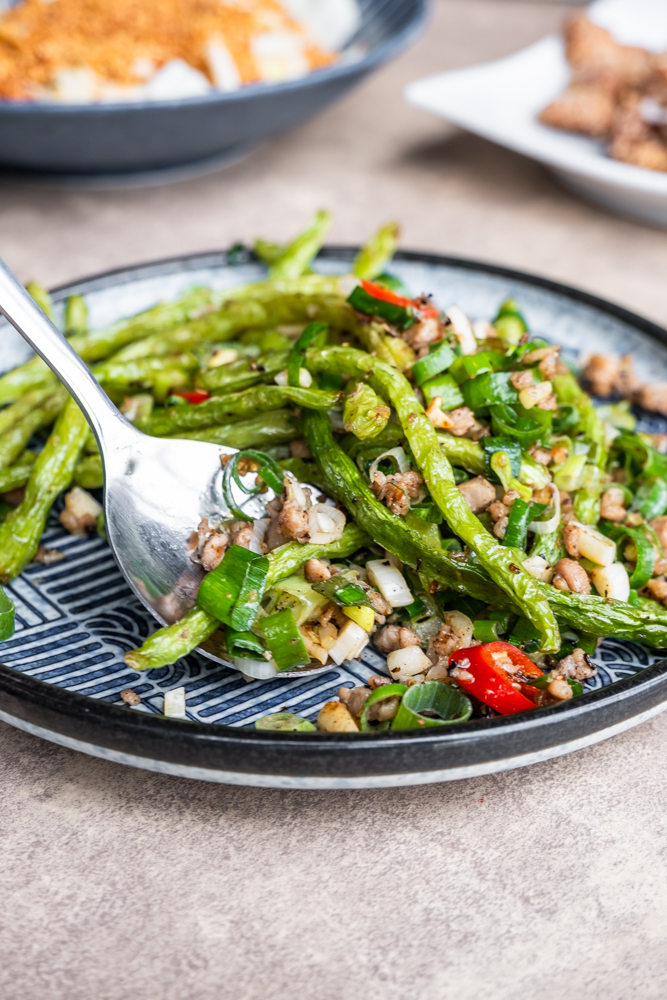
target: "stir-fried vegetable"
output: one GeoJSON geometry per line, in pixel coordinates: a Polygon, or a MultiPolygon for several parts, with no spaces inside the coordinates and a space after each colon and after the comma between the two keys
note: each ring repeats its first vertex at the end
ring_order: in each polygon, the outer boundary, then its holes
{"type": "MultiPolygon", "coordinates": [[[[325,732],[363,733],[451,725],[478,716],[528,711],[577,696],[596,669],[590,657],[599,639],[610,634],[667,648],[667,458],[661,437],[638,433],[627,403],[596,405],[554,345],[535,335],[516,301],[503,301],[494,319],[467,316],[459,306],[416,295],[388,272],[399,234],[394,223],[383,227],[356,256],[351,276],[323,275],[312,269],[331,219],[320,211],[309,227],[284,246],[257,241],[256,253],[269,267],[267,279],[223,293],[200,289],[101,331],[90,330],[85,300],[75,295],[65,304],[64,331],[121,411],[147,434],[216,442],[237,453],[223,456],[222,499],[218,519],[203,520],[187,544],[202,581],[193,608],[125,657],[137,671],[163,666],[209,640],[247,676],[261,678],[342,664],[361,655],[370,642],[387,658],[387,673],[356,689],[345,688],[319,712],[318,727],[325,732]]],[[[96,530],[98,508],[81,503],[82,490],[103,486],[101,458],[80,413],[42,362],[35,359],[0,377],[0,487],[6,498],[0,513],[0,577],[10,581],[35,555],[51,504],[58,493],[75,484],[60,520],[72,531],[96,530]],[[43,449],[32,437],[55,423],[43,449]]],[[[268,731],[306,732],[313,723],[285,712],[256,723],[268,731]]],[[[0,637],[12,633],[12,604],[0,593],[0,637]]],[[[31,292],[52,315],[48,294],[35,285],[31,292]]]]}

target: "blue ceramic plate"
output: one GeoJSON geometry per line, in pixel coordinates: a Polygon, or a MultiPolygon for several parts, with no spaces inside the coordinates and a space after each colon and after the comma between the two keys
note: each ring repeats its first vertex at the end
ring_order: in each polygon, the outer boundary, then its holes
{"type": "MultiPolygon", "coordinates": [[[[360,660],[308,676],[247,683],[238,672],[213,663],[195,653],[173,665],[141,676],[124,666],[123,653],[139,644],[158,624],[134,598],[102,539],[69,536],[60,528],[55,511],[43,542],[66,553],[66,560],[48,567],[33,563],[8,589],[17,606],[17,634],[0,648],[0,719],[68,746],[136,766],[212,780],[254,784],[309,787],[377,786],[443,780],[510,768],[565,753],[623,730],[667,707],[667,669],[658,651],[609,637],[595,654],[599,671],[584,696],[564,705],[518,717],[478,721],[419,733],[389,733],[378,736],[271,735],[254,731],[254,720],[268,712],[287,709],[314,720],[322,704],[334,697],[340,685],[354,686],[385,667],[382,657],[369,648],[360,660]],[[188,722],[169,720],[161,716],[165,689],[185,685],[188,722]],[[138,709],[127,709],[118,692],[129,686],[143,699],[138,709]]],[[[456,302],[471,318],[488,318],[508,295],[518,299],[533,332],[561,345],[574,356],[581,349],[633,353],[640,376],[648,380],[667,379],[667,333],[651,323],[592,297],[541,279],[482,264],[419,254],[401,253],[392,268],[414,292],[431,291],[442,306],[456,302]]],[[[56,303],[75,292],[85,294],[93,327],[100,327],[176,296],[194,283],[222,289],[259,278],[264,270],[246,255],[231,265],[225,253],[189,257],[113,272],[55,291],[56,303]]],[[[0,372],[24,360],[30,353],[21,338],[4,325],[0,350],[0,372]]],[[[353,250],[329,248],[318,259],[318,269],[331,273],[348,271],[353,250]]],[[[659,429],[655,419],[644,428],[659,429]]]]}

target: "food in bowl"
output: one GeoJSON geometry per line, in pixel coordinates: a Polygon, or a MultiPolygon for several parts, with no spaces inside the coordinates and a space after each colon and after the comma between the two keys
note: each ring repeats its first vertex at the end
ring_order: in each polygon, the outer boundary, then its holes
{"type": "Polygon", "coordinates": [[[659,171],[667,171],[667,53],[657,54],[642,48],[623,45],[615,41],[609,32],[581,14],[568,19],[565,28],[566,56],[572,70],[571,80],[565,93],[545,107],[539,117],[541,122],[548,126],[604,140],[611,158],[633,165],[659,171]]]}
{"type": "MultiPolygon", "coordinates": [[[[628,361],[594,356],[580,377],[560,358],[559,347],[531,334],[516,302],[503,302],[494,317],[470,319],[454,304],[443,310],[427,295],[405,288],[387,269],[397,241],[397,226],[385,226],[357,256],[349,275],[324,275],[311,270],[330,220],[323,212],[286,247],[258,240],[254,251],[269,266],[266,280],[220,293],[202,287],[102,331],[88,331],[85,304],[77,295],[67,302],[64,329],[126,418],[147,434],[217,442],[222,456],[220,517],[204,519],[183,543],[194,571],[162,601],[159,612],[170,623],[125,657],[135,671],[158,669],[210,640],[246,676],[264,678],[342,664],[372,645],[387,658],[387,673],[329,703],[319,728],[333,732],[431,726],[535,709],[575,698],[596,672],[591,656],[605,634],[667,647],[667,438],[638,433],[628,399],[661,400],[633,377],[628,361]],[[606,396],[629,397],[595,406],[583,384],[606,396]]],[[[34,558],[47,564],[60,554],[38,546],[52,501],[66,489],[60,523],[74,533],[102,530],[100,503],[88,492],[103,485],[102,462],[80,412],[38,358],[0,377],[0,490],[5,504],[0,532],[0,577],[11,580],[34,558]],[[56,423],[37,457],[30,437],[56,423]]],[[[298,729],[303,721],[283,717],[262,722],[263,728],[298,729]]]]}
{"type": "Polygon", "coordinates": [[[135,0],[115,0],[114,4],[97,0],[22,0],[0,16],[0,100],[68,103],[121,102],[176,99],[237,90],[241,86],[256,83],[276,83],[299,78],[338,61],[340,48],[354,33],[360,21],[356,0],[135,0]]]}

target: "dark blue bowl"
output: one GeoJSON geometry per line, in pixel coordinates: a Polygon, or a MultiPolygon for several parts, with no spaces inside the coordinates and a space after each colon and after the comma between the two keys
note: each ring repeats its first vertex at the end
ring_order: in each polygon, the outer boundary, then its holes
{"type": "Polygon", "coordinates": [[[298,125],[344,95],[362,79],[413,41],[425,24],[429,0],[360,0],[363,22],[353,42],[368,48],[365,57],[349,65],[340,64],[311,74],[301,80],[273,85],[251,85],[231,94],[220,94],[186,100],[112,105],[65,105],[0,103],[0,166],[13,171],[55,174],[118,174],[174,168],[233,154],[249,148],[268,137],[298,125]]]}

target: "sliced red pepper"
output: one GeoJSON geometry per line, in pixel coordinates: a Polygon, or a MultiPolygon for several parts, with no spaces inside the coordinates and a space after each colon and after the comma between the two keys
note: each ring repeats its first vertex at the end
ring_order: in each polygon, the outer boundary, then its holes
{"type": "Polygon", "coordinates": [[[370,295],[375,298],[388,302],[395,305],[417,310],[422,317],[438,317],[438,310],[434,307],[424,307],[415,300],[403,297],[382,286],[376,284],[362,279],[361,284],[362,288],[370,295]]]}
{"type": "Polygon", "coordinates": [[[189,392],[183,391],[176,391],[171,394],[185,399],[191,404],[196,405],[201,403],[210,398],[210,394],[203,390],[198,390],[189,392]]]}
{"type": "Polygon", "coordinates": [[[526,654],[512,644],[502,641],[497,641],[470,648],[457,650],[450,658],[473,679],[457,676],[456,681],[464,690],[500,714],[507,715],[535,708],[534,696],[537,690],[517,679],[517,674],[529,677],[542,677],[543,673],[526,654]],[[515,673],[501,666],[506,657],[517,668],[515,673]]]}
{"type": "Polygon", "coordinates": [[[406,308],[413,308],[415,304],[414,300],[400,296],[389,289],[366,280],[362,279],[360,283],[363,289],[370,295],[375,298],[406,308]]]}

